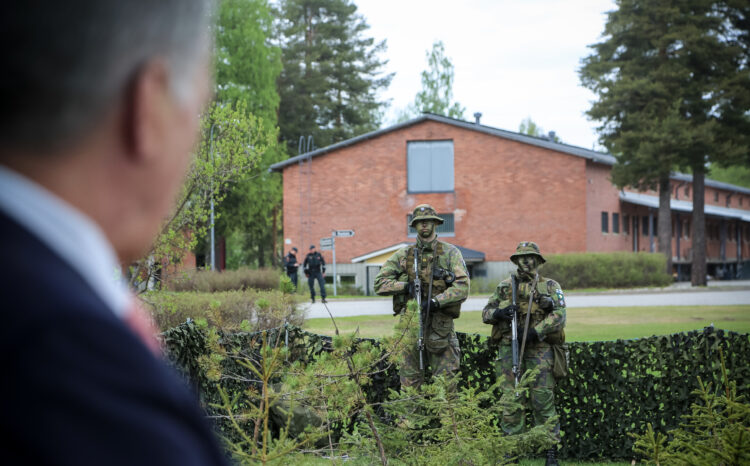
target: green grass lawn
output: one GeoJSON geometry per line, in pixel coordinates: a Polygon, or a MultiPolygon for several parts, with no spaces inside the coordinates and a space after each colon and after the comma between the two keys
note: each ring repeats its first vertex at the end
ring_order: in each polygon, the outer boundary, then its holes
{"type": "MultiPolygon", "coordinates": [[[[636,338],[667,334],[703,328],[713,323],[716,328],[750,334],[750,305],[738,306],[677,306],[598,308],[576,308],[567,310],[566,341],[598,341],[636,338]]],[[[390,335],[396,318],[389,315],[342,317],[336,319],[340,332],[353,332],[358,326],[361,337],[379,337],[390,335]]],[[[491,327],[482,323],[480,311],[462,312],[460,319],[455,321],[457,331],[488,335],[491,327]]],[[[316,333],[330,335],[334,335],[334,327],[330,318],[306,319],[304,326],[306,330],[316,333]]]]}

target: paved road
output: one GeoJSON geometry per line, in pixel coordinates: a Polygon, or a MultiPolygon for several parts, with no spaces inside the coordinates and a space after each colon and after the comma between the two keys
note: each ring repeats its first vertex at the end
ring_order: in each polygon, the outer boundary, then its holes
{"type": "MultiPolygon", "coordinates": [[[[596,307],[654,306],[671,305],[731,305],[750,304],[750,289],[734,290],[702,290],[681,289],[677,288],[660,292],[629,292],[585,294],[566,294],[567,308],[596,307]]],[[[390,299],[377,298],[358,300],[329,300],[328,307],[334,317],[392,314],[392,305],[390,299]]],[[[462,305],[462,310],[467,311],[481,310],[487,303],[488,297],[471,297],[462,305]]],[[[329,317],[323,304],[318,302],[312,305],[305,304],[307,318],[329,317]]]]}

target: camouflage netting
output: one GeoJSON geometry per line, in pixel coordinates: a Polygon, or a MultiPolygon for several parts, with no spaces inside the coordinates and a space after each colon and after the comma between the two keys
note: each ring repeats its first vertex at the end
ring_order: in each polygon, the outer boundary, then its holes
{"type": "MultiPolygon", "coordinates": [[[[703,330],[631,340],[570,343],[570,376],[557,382],[555,397],[563,434],[561,457],[581,460],[600,458],[632,458],[632,440],[628,432],[642,433],[649,422],[662,431],[677,427],[682,414],[688,413],[699,375],[703,381],[711,381],[717,388],[721,386],[718,349],[723,348],[730,380],[736,381],[739,395],[750,396],[750,340],[747,335],[708,328],[703,330]]],[[[199,390],[206,405],[218,401],[217,384],[206,372],[204,361],[210,356],[205,334],[191,322],[164,332],[170,358],[199,390]]],[[[239,351],[252,360],[263,339],[290,346],[290,358],[310,361],[315,355],[330,348],[331,337],[312,334],[295,327],[287,326],[256,334],[240,333],[220,336],[219,343],[230,355],[239,351]]],[[[461,370],[462,383],[489,387],[494,381],[493,361],[495,353],[484,336],[458,333],[463,355],[461,370]]],[[[398,388],[398,378],[394,369],[383,367],[366,392],[370,402],[384,401],[388,388],[398,388]]],[[[221,359],[222,372],[231,376],[238,375],[252,380],[248,370],[242,367],[231,357],[221,359]]],[[[222,378],[222,386],[230,390],[246,388],[248,383],[229,378],[222,378]]],[[[217,413],[209,405],[209,415],[217,413]]],[[[224,431],[225,427],[220,423],[216,427],[224,431]]]]}

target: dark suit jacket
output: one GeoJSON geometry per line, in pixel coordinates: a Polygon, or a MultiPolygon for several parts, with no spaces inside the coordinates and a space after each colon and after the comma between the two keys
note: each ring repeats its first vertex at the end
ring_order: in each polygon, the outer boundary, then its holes
{"type": "Polygon", "coordinates": [[[154,356],[128,328],[112,313],[79,275],[33,235],[0,212],[0,288],[2,292],[0,330],[0,367],[2,383],[0,422],[0,461],[4,464],[48,465],[218,465],[226,462],[193,394],[165,363],[154,356]]]}

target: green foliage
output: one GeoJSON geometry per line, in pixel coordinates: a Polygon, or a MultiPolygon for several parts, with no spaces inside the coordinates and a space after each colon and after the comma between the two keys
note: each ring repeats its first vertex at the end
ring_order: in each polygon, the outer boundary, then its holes
{"type": "Polygon", "coordinates": [[[548,263],[543,265],[543,273],[547,276],[555,277],[564,289],[593,288],[624,288],[644,286],[666,286],[672,282],[672,277],[665,272],[665,257],[661,254],[643,253],[615,252],[613,253],[574,253],[548,256],[548,263]]]}
{"type": "Polygon", "coordinates": [[[712,165],[710,168],[710,179],[740,186],[747,188],[750,188],[750,167],[746,166],[737,166],[723,167],[712,165]]]}
{"type": "MultiPolygon", "coordinates": [[[[271,44],[272,18],[267,0],[222,0],[218,8],[216,34],[216,70],[217,100],[226,105],[244,105],[247,112],[262,118],[266,130],[273,135],[274,142],[277,137],[277,113],[280,99],[276,87],[276,81],[281,72],[281,52],[279,47],[271,44]]],[[[282,192],[280,175],[267,172],[269,166],[287,157],[281,146],[271,145],[261,152],[260,159],[253,169],[230,186],[225,198],[215,207],[220,214],[216,224],[216,231],[227,239],[227,268],[247,266],[262,267],[275,262],[278,255],[273,246],[281,243],[280,217],[282,192]]]]}
{"type": "MultiPolygon", "coordinates": [[[[408,397],[393,398],[399,384],[395,367],[388,359],[398,344],[413,344],[412,340],[395,338],[381,342],[357,339],[352,335],[332,339],[307,333],[291,326],[283,326],[257,334],[223,334],[188,323],[164,333],[171,360],[200,388],[203,398],[209,403],[221,403],[216,381],[208,378],[207,369],[220,368],[219,384],[230,394],[239,390],[238,406],[259,405],[259,395],[263,390],[253,374],[238,364],[238,359],[258,360],[262,340],[287,347],[284,367],[294,367],[279,393],[289,396],[300,394],[293,404],[300,407],[310,395],[309,407],[321,421],[321,426],[334,428],[327,451],[339,449],[335,442],[340,432],[342,448],[350,448],[352,453],[369,451],[369,462],[379,454],[373,432],[377,432],[389,460],[429,464],[459,449],[473,457],[466,444],[497,433],[491,426],[492,414],[481,411],[497,409],[493,387],[496,382],[493,363],[498,349],[489,346],[486,338],[478,335],[458,334],[462,357],[457,396],[448,410],[445,380],[425,388],[426,397],[415,406],[408,404],[408,397]],[[407,423],[398,431],[399,415],[413,409],[423,414],[414,421],[428,430],[425,438],[407,423]],[[217,353],[212,366],[206,363],[206,354],[217,353]],[[413,460],[399,454],[407,450],[415,452],[413,460]],[[221,349],[209,349],[209,340],[217,342],[221,349]],[[464,425],[459,420],[466,416],[472,420],[464,425]],[[426,457],[438,459],[430,462],[419,460],[426,457]],[[353,380],[359,380],[360,394],[353,380]],[[426,439],[425,445],[412,444],[426,439]]],[[[709,329],[633,340],[570,343],[570,377],[556,381],[555,398],[562,432],[561,457],[571,459],[630,458],[633,441],[628,432],[645,430],[650,422],[660,433],[676,428],[681,418],[696,400],[697,380],[711,381],[725,391],[726,386],[715,376],[720,368],[716,361],[720,347],[726,356],[726,372],[736,383],[736,394],[744,396],[750,394],[750,341],[746,335],[709,329]]],[[[532,432],[527,444],[521,436],[514,447],[504,443],[503,449],[532,451],[532,432]]],[[[478,442],[476,455],[489,455],[494,442],[478,442]]],[[[274,432],[287,423],[296,421],[282,415],[275,423],[274,432]]],[[[234,430],[220,421],[217,428],[227,436],[234,430]]],[[[209,408],[209,415],[218,413],[214,408],[209,408]]]]}
{"type": "MultiPolygon", "coordinates": [[[[182,188],[174,211],[166,221],[150,252],[134,265],[130,270],[131,285],[148,282],[158,265],[178,264],[185,253],[194,247],[198,238],[205,235],[209,227],[210,201],[221,202],[231,184],[243,178],[257,163],[262,153],[274,143],[274,133],[267,130],[263,121],[248,113],[243,102],[234,107],[213,104],[202,118],[202,132],[197,154],[190,167],[185,183],[182,188]]],[[[163,272],[169,273],[168,266],[163,272]]]]}
{"type": "Polygon", "coordinates": [[[303,312],[297,308],[295,297],[277,290],[263,291],[252,289],[241,291],[232,291],[205,293],[199,292],[170,292],[158,291],[148,292],[141,295],[143,302],[147,304],[159,328],[164,330],[180,325],[189,319],[205,323],[201,326],[217,327],[227,331],[257,331],[278,326],[286,322],[300,325],[304,318],[303,312]]]}
{"type": "Polygon", "coordinates": [[[698,402],[692,404],[690,412],[684,415],[679,428],[668,431],[666,435],[655,431],[649,422],[646,432],[640,435],[632,435],[635,439],[633,450],[655,464],[693,464],[738,465],[750,463],[750,407],[745,398],[737,395],[737,383],[728,379],[725,363],[722,356],[722,375],[724,390],[714,391],[711,383],[704,383],[698,376],[698,388],[692,392],[698,398],[698,402]]]}
{"type": "Polygon", "coordinates": [[[435,41],[431,50],[426,53],[429,68],[421,72],[421,80],[422,88],[417,94],[413,103],[402,112],[397,120],[404,121],[417,116],[421,113],[426,112],[465,120],[465,109],[457,102],[451,102],[453,98],[454,67],[449,57],[445,56],[445,48],[442,41],[435,41]]]}
{"type": "Polygon", "coordinates": [[[364,18],[358,14],[356,5],[349,0],[281,0],[278,4],[277,40],[283,45],[283,70],[277,84],[280,95],[279,123],[282,140],[286,141],[289,152],[296,152],[299,137],[312,135],[316,146],[323,147],[378,128],[384,103],[378,100],[378,92],[390,84],[393,75],[382,75],[381,70],[386,61],[377,58],[386,48],[385,41],[377,42],[365,36],[368,26],[364,18]]]}
{"type": "Polygon", "coordinates": [[[279,288],[284,275],[276,269],[254,269],[243,268],[235,270],[226,270],[221,272],[206,270],[195,270],[183,271],[175,275],[165,283],[165,288],[170,291],[191,291],[208,293],[219,291],[242,290],[250,289],[267,290],[279,288]]]}

